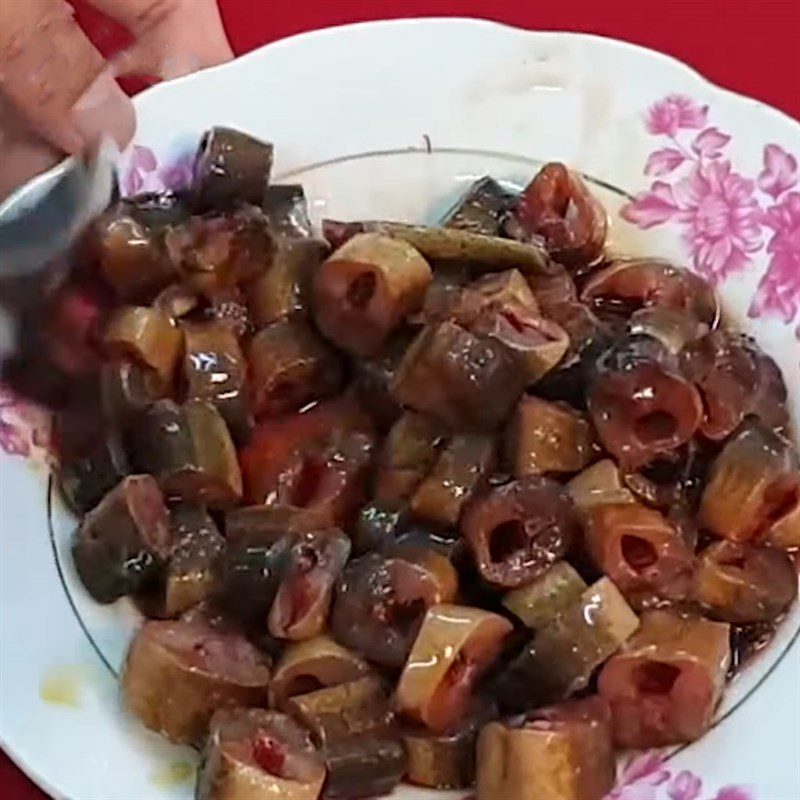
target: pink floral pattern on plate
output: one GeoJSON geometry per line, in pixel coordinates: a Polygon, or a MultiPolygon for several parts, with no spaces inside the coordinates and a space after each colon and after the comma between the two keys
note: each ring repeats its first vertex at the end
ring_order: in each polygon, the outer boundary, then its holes
{"type": "Polygon", "coordinates": [[[139,145],[133,145],[127,168],[122,180],[122,187],[124,195],[132,195],[144,192],[154,192],[168,190],[176,191],[188,188],[191,184],[193,173],[194,155],[190,153],[185,154],[168,163],[160,164],[152,149],[139,145]]]}
{"type": "MultiPolygon", "coordinates": [[[[667,757],[662,753],[655,751],[633,756],[621,766],[617,785],[603,800],[756,800],[749,788],[731,785],[720,788],[715,794],[704,793],[702,778],[686,770],[675,772],[667,767],[667,757]]],[[[461,800],[476,800],[475,793],[468,793],[461,800]]]]}
{"type": "Polygon", "coordinates": [[[741,786],[727,786],[720,789],[714,794],[704,793],[702,778],[686,770],[675,772],[668,767],[666,757],[660,752],[649,752],[632,757],[622,766],[617,785],[604,800],[756,800],[749,789],[741,786]]]}
{"type": "Polygon", "coordinates": [[[49,451],[50,445],[51,418],[49,413],[35,405],[21,399],[0,383],[0,449],[9,455],[21,456],[27,458],[40,451],[45,453],[49,451]]]}
{"type": "Polygon", "coordinates": [[[756,178],[749,178],[737,172],[725,152],[732,137],[708,122],[709,108],[681,95],[670,95],[652,105],[644,117],[647,132],[664,140],[666,145],[650,153],[643,172],[654,179],[648,191],[642,193],[621,209],[621,217],[644,230],[669,223],[680,227],[683,242],[697,272],[716,285],[752,266],[754,255],[766,247],[769,263],[753,298],[748,312],[750,317],[773,316],[788,324],[795,318],[800,307],[800,197],[797,158],[775,144],[767,144],[763,153],[763,169],[756,178]]]}

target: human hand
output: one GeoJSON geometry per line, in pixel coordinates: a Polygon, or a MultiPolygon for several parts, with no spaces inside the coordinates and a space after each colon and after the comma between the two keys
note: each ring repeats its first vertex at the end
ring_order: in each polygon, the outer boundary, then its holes
{"type": "Polygon", "coordinates": [[[203,68],[223,63],[234,58],[225,34],[216,0],[90,0],[95,7],[120,22],[133,34],[135,41],[132,47],[113,58],[110,64],[116,76],[142,75],[165,80],[180,77],[203,68]]]}
{"type": "Polygon", "coordinates": [[[135,37],[133,46],[107,63],[74,20],[72,7],[63,0],[0,0],[0,200],[26,180],[57,162],[63,155],[78,152],[107,132],[122,147],[132,138],[136,119],[131,102],[117,84],[116,77],[125,74],[145,74],[155,78],[173,78],[229,59],[233,56],[225,35],[215,0],[91,0],[97,8],[125,25],[135,37]]]}

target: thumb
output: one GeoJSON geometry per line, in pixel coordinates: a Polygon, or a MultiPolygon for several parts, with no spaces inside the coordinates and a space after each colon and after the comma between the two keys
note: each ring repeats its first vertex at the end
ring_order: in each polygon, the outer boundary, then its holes
{"type": "Polygon", "coordinates": [[[135,43],[111,60],[116,76],[148,76],[167,80],[187,75],[202,68],[224,63],[234,57],[226,36],[216,0],[91,0],[94,6],[123,24],[135,36],[135,43]]]}
{"type": "Polygon", "coordinates": [[[163,59],[147,41],[139,40],[127,48],[119,52],[110,59],[109,64],[111,72],[116,78],[133,76],[159,79],[166,77],[163,73],[163,59]]]}
{"type": "Polygon", "coordinates": [[[0,203],[4,200],[12,191],[33,177],[56,164],[63,156],[62,151],[31,130],[27,122],[13,105],[0,94],[0,203]]]}
{"type": "Polygon", "coordinates": [[[135,113],[132,102],[122,91],[110,70],[106,68],[86,87],[71,109],[71,120],[86,144],[96,143],[103,135],[110,135],[122,149],[132,138],[135,130],[135,113]]]}
{"type": "Polygon", "coordinates": [[[115,77],[129,77],[133,76],[148,77],[163,80],[169,80],[191,74],[212,63],[222,62],[222,58],[212,61],[197,53],[194,48],[181,48],[179,42],[175,45],[164,45],[160,43],[158,35],[145,35],[142,39],[115,55],[109,63],[115,77]]]}

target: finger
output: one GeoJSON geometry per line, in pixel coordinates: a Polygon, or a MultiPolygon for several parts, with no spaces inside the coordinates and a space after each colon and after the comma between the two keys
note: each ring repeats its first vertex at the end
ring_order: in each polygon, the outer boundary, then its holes
{"type": "Polygon", "coordinates": [[[64,156],[60,150],[32,131],[14,107],[0,95],[0,203],[4,200],[12,191],[38,174],[55,165],[64,156]]]}
{"type": "Polygon", "coordinates": [[[109,59],[109,66],[115,77],[144,76],[153,78],[158,77],[159,66],[158,61],[152,58],[152,54],[138,42],[130,47],[119,52],[109,59]]]}
{"type": "Polygon", "coordinates": [[[170,56],[158,51],[162,48],[156,47],[149,37],[145,36],[126,50],[119,52],[108,62],[114,77],[121,78],[134,75],[168,80],[195,72],[203,66],[198,57],[192,53],[174,53],[170,56]]]}
{"type": "MultiPolygon", "coordinates": [[[[64,100],[65,92],[57,90],[57,86],[69,93],[72,87],[61,83],[70,79],[65,71],[67,62],[58,48],[51,48],[49,40],[54,31],[61,31],[71,18],[71,8],[61,0],[32,0],[22,3],[0,3],[0,90],[17,109],[30,127],[47,128],[41,133],[61,150],[73,152],[81,146],[81,138],[66,117],[67,105],[59,106],[64,100]],[[54,83],[60,72],[64,76],[54,83]]],[[[87,56],[82,52],[81,61],[87,56]]]]}
{"type": "Polygon", "coordinates": [[[110,68],[104,68],[102,72],[86,87],[71,109],[73,123],[87,144],[98,141],[103,134],[111,136],[121,148],[127,145],[131,140],[135,131],[135,112],[131,101],[119,86],[110,68]]]}
{"type": "Polygon", "coordinates": [[[104,131],[108,131],[121,145],[127,143],[133,132],[134,121],[132,105],[105,67],[104,59],[85,36],[73,18],[71,7],[61,0],[25,0],[25,2],[0,2],[0,91],[14,106],[30,127],[59,149],[68,152],[77,152],[104,131]]]}
{"type": "Polygon", "coordinates": [[[138,41],[129,49],[117,55],[111,62],[117,76],[144,75],[164,79],[170,79],[189,74],[202,68],[223,63],[232,59],[233,55],[225,33],[216,0],[92,0],[93,5],[127,27],[138,41]]]}

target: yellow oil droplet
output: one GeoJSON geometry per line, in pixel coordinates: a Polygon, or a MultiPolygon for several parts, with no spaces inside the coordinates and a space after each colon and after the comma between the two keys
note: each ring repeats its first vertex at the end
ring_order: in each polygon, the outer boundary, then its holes
{"type": "Polygon", "coordinates": [[[52,669],[43,677],[40,687],[40,698],[45,702],[50,704],[73,708],[79,708],[81,704],[81,695],[84,679],[83,671],[79,667],[69,666],[60,666],[52,669]]]}
{"type": "Polygon", "coordinates": [[[195,771],[195,767],[187,761],[180,760],[171,762],[156,770],[150,777],[150,782],[158,788],[166,789],[190,782],[194,779],[195,771]]]}

